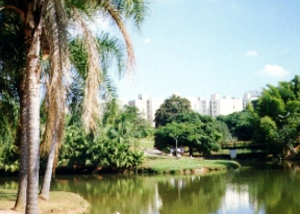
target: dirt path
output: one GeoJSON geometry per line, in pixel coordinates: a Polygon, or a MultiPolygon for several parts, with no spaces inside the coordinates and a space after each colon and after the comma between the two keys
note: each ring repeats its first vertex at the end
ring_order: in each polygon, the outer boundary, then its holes
{"type": "Polygon", "coordinates": [[[161,155],[164,153],[162,151],[152,148],[154,149],[151,149],[147,148],[144,152],[147,157],[147,155],[150,156],[157,155],[161,155]]]}

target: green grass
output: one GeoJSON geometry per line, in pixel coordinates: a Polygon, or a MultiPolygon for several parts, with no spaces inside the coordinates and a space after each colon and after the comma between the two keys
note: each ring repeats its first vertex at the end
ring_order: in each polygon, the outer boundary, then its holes
{"type": "Polygon", "coordinates": [[[138,172],[139,171],[146,171],[156,173],[175,173],[184,172],[189,169],[191,173],[195,172],[196,170],[203,169],[207,169],[204,171],[221,170],[225,170],[229,168],[237,168],[241,166],[236,162],[235,161],[217,160],[205,160],[196,158],[194,159],[189,158],[185,157],[181,157],[180,159],[176,159],[175,157],[161,156],[157,157],[158,156],[148,156],[150,157],[146,157],[145,162],[137,167],[138,172]]]}

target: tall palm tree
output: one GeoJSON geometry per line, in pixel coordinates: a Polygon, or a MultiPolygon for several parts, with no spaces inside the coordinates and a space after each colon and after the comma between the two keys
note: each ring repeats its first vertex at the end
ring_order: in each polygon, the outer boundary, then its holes
{"type": "MultiPolygon", "coordinates": [[[[107,76],[107,69],[112,65],[107,60],[117,61],[117,65],[119,68],[120,75],[124,70],[122,65],[124,64],[123,60],[124,56],[122,44],[120,42],[117,38],[111,37],[106,33],[100,35],[96,38],[97,48],[100,53],[99,65],[103,71],[103,80],[100,86],[101,90],[99,91],[102,95],[111,96],[115,96],[114,92],[115,92],[110,79],[107,76]]],[[[76,82],[72,84],[71,91],[68,96],[71,96],[71,105],[73,104],[77,105],[81,103],[84,98],[84,85],[86,78],[88,68],[87,61],[88,63],[87,53],[83,46],[84,42],[80,39],[77,39],[71,42],[71,58],[73,70],[73,75],[75,75],[76,82]]],[[[43,144],[43,150],[49,150],[46,169],[40,196],[44,199],[48,200],[49,198],[51,178],[53,175],[55,168],[54,164],[57,162],[58,154],[58,148],[61,144],[63,140],[62,136],[63,136],[64,131],[63,127],[59,127],[59,129],[55,131],[59,137],[57,140],[52,140],[52,142],[49,142],[49,137],[46,136],[46,138],[43,144]]],[[[47,121],[46,135],[53,132],[50,127],[51,122],[47,121]]],[[[71,113],[77,114],[79,109],[70,109],[76,111],[71,113]]],[[[101,109],[98,109],[98,112],[101,112],[101,109]]],[[[49,119],[51,115],[48,115],[48,119],[49,119]]],[[[49,106],[51,104],[48,100],[49,106]]],[[[63,125],[63,120],[61,124],[63,125]]]]}
{"type": "Polygon", "coordinates": [[[102,76],[98,61],[99,57],[95,40],[92,33],[88,28],[87,19],[99,14],[108,15],[116,24],[122,33],[127,48],[128,56],[128,64],[130,68],[134,63],[134,56],[131,42],[123,21],[124,18],[134,19],[138,25],[143,19],[143,15],[145,11],[145,5],[143,0],[91,0],[87,1],[67,0],[30,0],[16,1],[2,0],[0,4],[1,11],[9,11],[18,15],[24,27],[24,41],[26,48],[25,84],[26,102],[26,138],[28,142],[28,154],[24,158],[28,157],[27,164],[27,190],[26,213],[38,213],[37,197],[38,189],[39,157],[39,90],[41,67],[41,55],[45,56],[49,55],[50,67],[50,79],[48,85],[49,109],[48,124],[50,132],[45,133],[50,142],[58,141],[62,136],[57,132],[63,125],[65,104],[66,88],[69,76],[69,63],[68,34],[71,24],[76,24],[75,29],[79,28],[83,33],[84,38],[88,55],[88,73],[86,79],[86,83],[85,96],[83,104],[83,123],[87,130],[92,130],[96,127],[98,115],[98,107],[99,103],[97,99],[100,84],[102,76]]]}

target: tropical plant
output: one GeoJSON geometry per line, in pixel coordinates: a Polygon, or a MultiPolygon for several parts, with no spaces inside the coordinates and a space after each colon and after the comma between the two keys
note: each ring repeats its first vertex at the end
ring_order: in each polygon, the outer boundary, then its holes
{"type": "Polygon", "coordinates": [[[69,75],[68,31],[71,23],[77,23],[76,28],[82,30],[88,56],[88,67],[89,71],[86,80],[85,98],[83,102],[83,123],[87,129],[95,129],[98,112],[97,101],[98,91],[101,79],[101,70],[98,64],[99,55],[96,46],[95,40],[91,32],[88,27],[86,20],[97,14],[109,15],[115,22],[120,29],[124,37],[128,53],[128,59],[129,65],[133,64],[134,58],[132,46],[122,19],[124,18],[133,18],[138,25],[142,21],[144,12],[143,6],[145,5],[143,1],[84,1],[60,0],[56,1],[44,0],[35,0],[31,1],[0,1],[1,15],[6,15],[16,14],[23,26],[24,43],[26,48],[25,52],[26,60],[26,65],[24,69],[26,74],[25,83],[27,114],[27,120],[25,121],[28,125],[26,132],[26,138],[29,146],[28,155],[22,156],[28,159],[28,177],[27,190],[26,213],[38,213],[37,198],[38,182],[39,160],[39,88],[41,68],[41,56],[45,59],[49,54],[50,76],[48,87],[48,97],[50,103],[48,109],[48,126],[50,131],[45,134],[51,143],[55,141],[63,136],[59,130],[63,126],[65,105],[65,92],[69,75]]]}
{"type": "MultiPolygon", "coordinates": [[[[99,133],[95,135],[91,133],[87,135],[77,119],[72,116],[71,117],[67,126],[66,133],[66,140],[61,148],[58,166],[60,167],[89,169],[93,170],[100,169],[107,169],[120,170],[130,168],[141,163],[143,156],[143,152],[137,148],[138,139],[133,128],[134,124],[123,115],[121,113],[116,116],[113,113],[111,116],[115,118],[113,123],[103,125],[99,133]]],[[[109,105],[105,112],[107,116],[111,109],[111,105],[109,105]]],[[[110,104],[114,103],[113,100],[110,104]]],[[[117,111],[121,112],[121,110],[117,111]]]]}

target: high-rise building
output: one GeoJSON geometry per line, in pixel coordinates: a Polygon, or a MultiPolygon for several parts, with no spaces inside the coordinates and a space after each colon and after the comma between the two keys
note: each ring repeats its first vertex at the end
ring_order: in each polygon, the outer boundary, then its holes
{"type": "Polygon", "coordinates": [[[224,96],[222,99],[219,94],[214,94],[211,96],[210,105],[210,115],[214,117],[216,117],[220,115],[226,115],[230,114],[234,112],[241,111],[243,110],[243,102],[241,98],[232,98],[228,96],[224,96]]]}
{"type": "Polygon", "coordinates": [[[208,99],[204,98],[198,97],[197,102],[198,100],[198,110],[197,112],[203,115],[210,115],[210,101],[208,99]]]}
{"type": "Polygon", "coordinates": [[[152,124],[153,127],[155,125],[154,118],[155,120],[155,115],[156,111],[160,108],[161,104],[163,104],[164,100],[163,99],[155,98],[151,98],[149,99],[148,100],[147,104],[148,112],[148,116],[147,120],[152,124]]]}
{"type": "Polygon", "coordinates": [[[243,108],[245,109],[248,103],[250,103],[254,100],[260,99],[258,98],[261,96],[262,92],[258,90],[252,90],[250,91],[249,91],[245,93],[244,92],[243,101],[243,108]]]}
{"type": "MultiPolygon", "coordinates": [[[[213,94],[210,99],[199,97],[184,97],[190,101],[192,110],[203,115],[209,115],[215,117],[222,115],[227,115],[236,112],[241,111],[246,108],[247,103],[259,98],[262,93],[257,90],[252,90],[244,93],[243,99],[234,97],[226,96],[222,97],[218,94],[213,94]]],[[[155,113],[163,103],[165,99],[155,98],[150,98],[145,94],[140,94],[137,99],[128,102],[129,105],[137,107],[142,116],[154,126],[155,113]]],[[[124,105],[125,101],[123,99],[118,101],[124,105]]]]}
{"type": "Polygon", "coordinates": [[[197,97],[188,96],[186,97],[185,98],[190,101],[191,107],[192,110],[196,112],[200,111],[199,110],[199,105],[197,97]]]}

